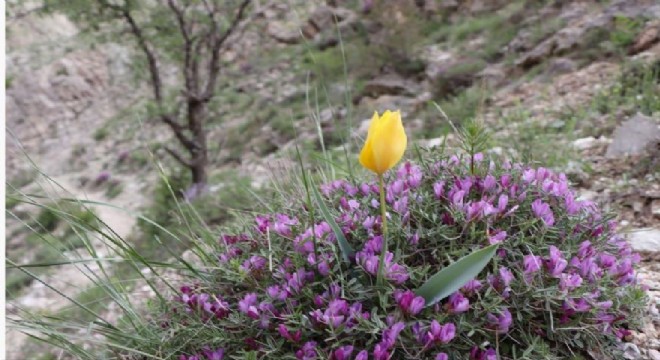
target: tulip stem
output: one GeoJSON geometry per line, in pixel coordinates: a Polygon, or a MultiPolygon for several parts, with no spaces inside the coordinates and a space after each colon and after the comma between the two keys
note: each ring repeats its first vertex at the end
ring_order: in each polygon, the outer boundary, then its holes
{"type": "Polygon", "coordinates": [[[382,243],[377,276],[377,284],[382,285],[384,281],[384,269],[385,255],[388,249],[387,232],[386,204],[385,199],[385,186],[383,177],[382,173],[377,176],[379,181],[380,199],[381,219],[382,239],[381,243],[382,243]]]}

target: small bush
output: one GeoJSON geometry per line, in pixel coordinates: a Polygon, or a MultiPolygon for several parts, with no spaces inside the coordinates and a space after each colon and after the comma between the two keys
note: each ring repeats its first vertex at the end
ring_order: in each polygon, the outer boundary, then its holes
{"type": "Polygon", "coordinates": [[[591,202],[577,200],[565,176],[543,168],[533,169],[519,164],[487,162],[479,153],[472,158],[425,154],[418,164],[406,163],[387,179],[386,199],[390,221],[388,240],[392,252],[387,254],[385,266],[388,282],[382,287],[374,283],[382,241],[377,185],[373,182],[355,183],[339,180],[320,186],[343,235],[357,251],[348,265],[341,260],[335,234],[328,223],[318,218],[310,220],[309,207],[301,204],[296,210],[257,216],[255,223],[234,234],[222,234],[211,252],[213,261],[203,267],[214,271],[186,285],[155,319],[159,319],[145,333],[145,338],[157,336],[161,341],[131,344],[145,353],[176,354],[180,359],[265,358],[300,359],[456,359],[563,359],[588,350],[619,356],[618,341],[639,324],[646,298],[636,281],[634,267],[640,258],[616,232],[614,223],[591,202]],[[466,254],[493,243],[500,243],[498,253],[485,271],[441,303],[428,307],[413,292],[431,275],[466,254]]]}

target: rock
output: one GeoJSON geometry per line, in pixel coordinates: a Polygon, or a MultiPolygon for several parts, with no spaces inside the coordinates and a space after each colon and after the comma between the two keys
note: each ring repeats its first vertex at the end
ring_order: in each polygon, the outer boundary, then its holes
{"type": "Polygon", "coordinates": [[[660,230],[652,228],[648,228],[644,229],[639,229],[630,233],[628,238],[630,243],[632,247],[635,251],[646,252],[656,252],[660,251],[660,230]]]}
{"type": "Polygon", "coordinates": [[[495,87],[502,84],[506,79],[507,74],[502,64],[492,64],[494,65],[489,65],[475,75],[475,79],[482,81],[486,84],[491,87],[495,87]]]}
{"type": "Polygon", "coordinates": [[[527,69],[542,62],[546,59],[554,55],[560,55],[565,53],[574,48],[581,46],[584,40],[586,31],[584,27],[568,27],[559,31],[549,38],[539,44],[531,50],[522,55],[515,63],[520,68],[527,69]]]}
{"type": "Polygon", "coordinates": [[[307,22],[303,27],[308,29],[308,33],[313,37],[318,34],[329,33],[333,39],[336,35],[336,26],[341,30],[345,30],[354,24],[358,19],[357,15],[351,10],[340,7],[318,6],[311,14],[307,22]]]}
{"type": "Polygon", "coordinates": [[[404,95],[413,96],[416,92],[411,83],[400,77],[395,75],[386,75],[371,80],[365,84],[363,91],[363,95],[374,97],[378,97],[384,95],[404,95]]]}
{"type": "Polygon", "coordinates": [[[557,58],[551,60],[548,65],[546,72],[549,76],[553,76],[562,74],[571,73],[577,70],[577,66],[576,62],[570,59],[566,58],[557,58]]]}
{"type": "Polygon", "coordinates": [[[650,117],[638,113],[630,119],[622,124],[614,131],[612,143],[607,147],[606,157],[614,157],[626,155],[634,155],[643,153],[649,147],[660,141],[660,129],[658,126],[658,122],[650,117]]]}
{"type": "Polygon", "coordinates": [[[649,22],[641,32],[639,33],[634,42],[630,47],[628,53],[629,55],[633,55],[651,48],[652,45],[660,41],[660,19],[656,19],[656,20],[649,22]]]}
{"type": "Polygon", "coordinates": [[[585,150],[590,149],[596,146],[598,141],[596,138],[589,136],[591,137],[577,139],[577,140],[573,141],[573,147],[578,150],[585,150]]]}
{"type": "Polygon", "coordinates": [[[660,352],[657,350],[653,349],[649,349],[648,351],[648,355],[651,360],[660,360],[660,352]]]}
{"type": "Polygon", "coordinates": [[[651,205],[651,212],[654,217],[659,218],[660,218],[660,200],[655,199],[657,200],[652,200],[651,205]]]}
{"type": "Polygon", "coordinates": [[[439,147],[445,140],[445,138],[434,138],[432,139],[420,140],[420,146],[427,148],[439,147]]]}
{"type": "Polygon", "coordinates": [[[462,2],[466,9],[470,14],[475,14],[489,12],[493,12],[503,7],[510,2],[506,0],[474,0],[472,1],[468,1],[462,2]]]}
{"type": "Polygon", "coordinates": [[[454,55],[453,53],[440,49],[438,46],[434,45],[427,48],[422,52],[421,59],[426,65],[425,70],[425,74],[428,79],[433,80],[437,79],[442,69],[453,61],[454,55]]]}
{"type": "Polygon", "coordinates": [[[641,353],[638,347],[635,345],[631,343],[624,343],[622,347],[623,347],[624,352],[623,357],[626,359],[634,360],[641,359],[641,353]]]}
{"type": "Polygon", "coordinates": [[[503,70],[495,67],[490,69],[485,73],[480,73],[487,65],[482,59],[461,58],[457,58],[443,63],[437,63],[427,66],[426,75],[433,84],[436,97],[445,97],[449,95],[457,93],[461,89],[466,88],[471,86],[480,74],[485,77],[490,76],[495,79],[504,77],[503,70]]]}
{"type": "Polygon", "coordinates": [[[303,35],[299,27],[288,27],[285,23],[279,22],[271,22],[267,28],[267,34],[277,41],[286,44],[296,44],[300,43],[303,39],[303,35]]]}

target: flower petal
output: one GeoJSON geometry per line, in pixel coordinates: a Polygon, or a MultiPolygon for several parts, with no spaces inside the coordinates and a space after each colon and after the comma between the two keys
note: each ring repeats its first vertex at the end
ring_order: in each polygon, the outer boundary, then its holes
{"type": "Polygon", "coordinates": [[[373,157],[376,170],[374,170],[377,174],[382,174],[389,169],[398,163],[402,157],[407,147],[407,137],[402,124],[400,111],[392,112],[387,110],[380,119],[378,124],[373,129],[373,133],[368,137],[369,146],[372,150],[373,157]]]}

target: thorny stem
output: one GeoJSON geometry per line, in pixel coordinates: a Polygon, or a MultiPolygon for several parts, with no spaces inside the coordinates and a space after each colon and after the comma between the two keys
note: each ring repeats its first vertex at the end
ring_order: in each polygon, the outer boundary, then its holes
{"type": "Polygon", "coordinates": [[[388,243],[387,238],[387,227],[386,210],[385,193],[385,189],[383,175],[379,173],[378,178],[379,182],[380,198],[381,217],[382,239],[381,253],[380,256],[377,277],[377,283],[382,286],[385,274],[384,273],[384,269],[385,255],[387,251],[387,247],[388,243]]]}

